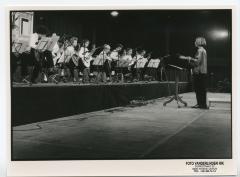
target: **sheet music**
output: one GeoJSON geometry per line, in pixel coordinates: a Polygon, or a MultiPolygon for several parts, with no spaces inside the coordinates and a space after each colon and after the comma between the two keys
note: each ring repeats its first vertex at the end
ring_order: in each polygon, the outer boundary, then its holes
{"type": "Polygon", "coordinates": [[[158,59],[151,59],[149,62],[147,67],[150,68],[158,68],[159,64],[160,64],[160,60],[158,59]]]}
{"type": "Polygon", "coordinates": [[[20,49],[21,49],[22,43],[17,42],[13,42],[12,48],[12,52],[17,53],[19,53],[20,49]]]}
{"type": "Polygon", "coordinates": [[[28,50],[28,46],[29,42],[25,40],[20,40],[18,41],[13,43],[12,50],[12,52],[15,52],[21,54],[26,51],[28,50]]]}
{"type": "Polygon", "coordinates": [[[97,57],[93,59],[93,65],[98,66],[102,66],[103,64],[103,59],[101,57],[97,57]]]}
{"type": "Polygon", "coordinates": [[[135,66],[133,67],[136,68],[144,68],[145,64],[146,64],[147,60],[138,60],[135,66]]]}
{"type": "Polygon", "coordinates": [[[50,37],[47,45],[47,49],[45,50],[52,51],[54,46],[55,46],[58,41],[60,37],[55,35],[51,37],[51,39],[50,37]]]}
{"type": "Polygon", "coordinates": [[[122,68],[127,68],[129,66],[130,62],[131,61],[124,60],[120,60],[118,61],[117,62],[117,67],[122,68]]]}
{"type": "Polygon", "coordinates": [[[42,37],[44,38],[41,38],[40,42],[39,40],[37,47],[36,45],[36,50],[45,51],[47,49],[48,43],[50,39],[47,37],[42,37]]]}

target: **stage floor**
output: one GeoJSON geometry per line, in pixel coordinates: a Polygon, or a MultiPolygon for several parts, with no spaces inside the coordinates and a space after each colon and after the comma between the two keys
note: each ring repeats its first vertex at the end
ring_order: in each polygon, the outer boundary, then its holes
{"type": "MultiPolygon", "coordinates": [[[[175,102],[169,104],[163,108],[163,102],[166,99],[161,98],[133,104],[128,106],[115,108],[82,114],[51,120],[13,127],[12,160],[54,160],[87,159],[193,159],[191,158],[204,159],[231,158],[231,105],[227,103],[223,104],[213,104],[209,110],[193,109],[189,106],[195,105],[195,97],[194,93],[181,94],[184,100],[188,102],[189,107],[184,108],[178,108],[175,102]]],[[[231,94],[208,93],[208,97],[223,98],[229,98],[231,94]]]]}

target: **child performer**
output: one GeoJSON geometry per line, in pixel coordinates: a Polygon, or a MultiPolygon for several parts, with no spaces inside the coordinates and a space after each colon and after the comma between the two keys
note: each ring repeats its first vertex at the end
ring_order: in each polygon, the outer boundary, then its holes
{"type": "Polygon", "coordinates": [[[91,42],[87,39],[86,39],[84,40],[83,41],[79,52],[79,56],[81,60],[78,61],[80,61],[80,65],[79,63],[81,69],[80,69],[83,73],[83,83],[88,83],[90,80],[90,66],[91,62],[93,59],[88,49],[88,47],[90,43],[91,42]]]}
{"type": "Polygon", "coordinates": [[[127,48],[125,51],[124,49],[120,59],[121,62],[120,62],[123,66],[124,64],[124,68],[122,65],[121,72],[121,76],[123,80],[123,76],[128,73],[129,75],[130,67],[131,66],[129,66],[132,60],[132,50],[131,48],[127,48]]]}
{"type": "Polygon", "coordinates": [[[63,43],[62,39],[58,40],[58,41],[53,48],[52,52],[53,64],[53,74],[55,75],[52,75],[52,78],[55,83],[59,83],[58,82],[55,78],[57,77],[55,76],[60,76],[60,69],[61,71],[59,60],[60,62],[60,59],[64,57],[64,41],[63,43]]]}
{"type": "Polygon", "coordinates": [[[120,54],[118,53],[122,50],[123,46],[122,44],[117,44],[115,49],[111,52],[110,56],[111,60],[111,71],[112,69],[111,75],[115,75],[116,71],[117,63],[120,59],[120,54]]]}
{"type": "Polygon", "coordinates": [[[144,54],[145,54],[145,51],[142,49],[138,49],[137,48],[136,53],[131,62],[129,65],[129,66],[131,69],[132,74],[134,82],[135,81],[138,79],[139,79],[139,73],[138,75],[139,71],[138,68],[138,64],[137,62],[142,59],[144,54]]]}
{"type": "Polygon", "coordinates": [[[138,61],[138,62],[145,63],[143,68],[141,68],[137,69],[138,73],[138,79],[140,80],[144,80],[144,75],[146,70],[145,66],[146,68],[146,63],[147,65],[149,58],[150,60],[151,55],[149,53],[147,57],[146,56],[146,52],[144,49],[141,53],[141,57],[142,56],[138,61]]]}
{"type": "Polygon", "coordinates": [[[122,57],[121,59],[126,61],[131,62],[133,58],[132,59],[132,55],[133,51],[132,48],[128,48],[127,47],[126,52],[122,57]]]}
{"type": "MultiPolygon", "coordinates": [[[[54,68],[54,64],[53,59],[52,52],[48,50],[45,50],[43,53],[42,68],[42,72],[44,79],[42,82],[48,82],[49,77],[52,77],[53,72],[54,68]]],[[[52,37],[55,37],[56,35],[56,33],[54,33],[53,32],[52,37]]]]}
{"type": "Polygon", "coordinates": [[[63,38],[62,41],[63,39],[63,45],[60,49],[59,51],[60,55],[58,60],[57,58],[57,62],[56,64],[59,69],[58,72],[59,77],[60,75],[60,81],[63,81],[64,83],[67,82],[66,75],[66,68],[67,70],[65,63],[65,53],[68,47],[69,46],[71,45],[70,41],[67,39],[63,38]]]}
{"type": "Polygon", "coordinates": [[[110,63],[111,59],[109,55],[111,47],[107,44],[104,44],[103,49],[103,50],[97,57],[97,61],[98,59],[103,66],[104,67],[100,69],[97,74],[97,82],[99,82],[100,81],[105,83],[107,81],[106,78],[106,73],[109,73],[110,71],[110,63]]]}
{"type": "Polygon", "coordinates": [[[30,56],[26,58],[28,59],[27,63],[30,80],[30,86],[32,83],[36,83],[36,80],[39,75],[42,71],[42,67],[44,56],[42,51],[36,50],[38,43],[41,39],[41,38],[46,37],[47,33],[48,33],[48,29],[44,26],[40,26],[39,28],[38,26],[37,32],[31,35],[30,40],[30,45],[29,43],[30,49],[30,56]]]}
{"type": "Polygon", "coordinates": [[[72,37],[70,40],[71,45],[67,47],[66,51],[65,52],[65,58],[64,62],[65,66],[67,66],[66,70],[68,78],[68,82],[71,78],[75,83],[76,79],[74,76],[74,73],[76,70],[78,66],[75,64],[72,58],[73,57],[77,57],[79,48],[77,41],[78,43],[78,38],[76,37],[72,37]]]}

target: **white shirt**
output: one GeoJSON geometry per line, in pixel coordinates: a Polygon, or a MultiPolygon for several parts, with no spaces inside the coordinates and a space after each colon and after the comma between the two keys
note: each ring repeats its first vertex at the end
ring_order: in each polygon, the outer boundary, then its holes
{"type": "Polygon", "coordinates": [[[102,64],[107,60],[111,61],[111,59],[103,50],[97,57],[96,59],[99,61],[99,64],[102,64]]]}
{"type": "Polygon", "coordinates": [[[134,60],[136,61],[143,58],[143,56],[139,54],[138,54],[134,56],[133,59],[134,60]]]}
{"type": "Polygon", "coordinates": [[[89,52],[88,48],[81,47],[79,53],[80,58],[82,58],[83,63],[87,68],[90,67],[90,63],[93,59],[92,56],[89,56],[89,52]],[[85,51],[85,55],[84,53],[85,51]]]}
{"type": "Polygon", "coordinates": [[[130,61],[129,62],[133,60],[131,59],[133,59],[131,55],[124,55],[121,59],[126,61],[130,61]]]}
{"type": "Polygon", "coordinates": [[[147,62],[149,60],[146,58],[140,58],[136,61],[141,62],[147,62]]]}
{"type": "Polygon", "coordinates": [[[129,63],[130,66],[134,64],[134,63],[142,58],[144,58],[139,54],[135,55],[132,59],[130,65],[129,63]]]}
{"type": "Polygon", "coordinates": [[[83,59],[83,58],[88,56],[89,53],[88,50],[89,52],[88,48],[84,47],[86,48],[82,47],[81,47],[79,51],[79,57],[83,59]],[[85,51],[85,55],[84,53],[85,51]]]}
{"type": "Polygon", "coordinates": [[[115,61],[118,60],[119,60],[119,53],[115,50],[113,50],[110,55],[110,58],[115,61]]]}
{"type": "Polygon", "coordinates": [[[65,62],[68,63],[75,52],[75,51],[73,46],[68,46],[64,54],[65,54],[65,62]]]}
{"type": "Polygon", "coordinates": [[[53,48],[52,53],[52,54],[54,58],[57,54],[59,50],[59,47],[57,43],[56,43],[53,48]]]}
{"type": "Polygon", "coordinates": [[[58,51],[60,51],[60,59],[59,57],[58,63],[63,63],[65,59],[65,52],[62,48],[58,51]]]}

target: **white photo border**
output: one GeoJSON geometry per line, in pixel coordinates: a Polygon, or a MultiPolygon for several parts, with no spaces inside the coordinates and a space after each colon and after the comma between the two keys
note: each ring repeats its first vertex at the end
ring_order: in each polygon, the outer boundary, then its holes
{"type": "Polygon", "coordinates": [[[8,90],[7,95],[8,98],[7,103],[7,125],[6,123],[7,131],[7,175],[10,176],[176,176],[211,175],[237,175],[237,140],[237,114],[239,100],[237,100],[238,97],[232,96],[232,150],[233,154],[232,159],[201,159],[167,160],[91,160],[57,161],[11,161],[11,96],[10,89],[11,91],[10,82],[10,48],[9,44],[10,40],[10,28],[9,13],[13,10],[24,10],[28,11],[35,10],[108,10],[139,9],[137,10],[146,9],[187,9],[185,10],[194,9],[232,9],[232,95],[238,95],[236,83],[239,80],[234,76],[238,69],[237,66],[240,63],[237,61],[237,39],[238,39],[236,23],[237,19],[237,10],[236,6],[214,6],[210,5],[204,6],[160,6],[132,6],[128,5],[124,6],[71,6],[54,6],[50,5],[42,6],[28,6],[25,5],[21,6],[10,6],[6,7],[6,36],[7,36],[5,45],[6,47],[6,64],[7,72],[6,74],[7,78],[6,89],[8,90]],[[220,160],[224,162],[224,166],[219,166],[218,172],[214,173],[194,173],[185,163],[189,161],[193,162],[202,161],[220,161],[220,160]]]}

